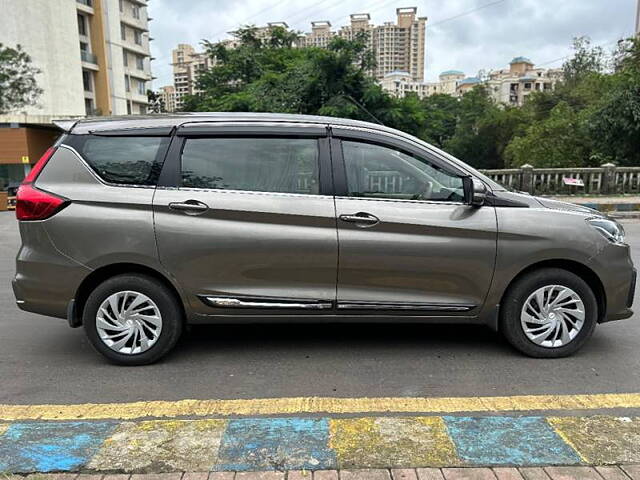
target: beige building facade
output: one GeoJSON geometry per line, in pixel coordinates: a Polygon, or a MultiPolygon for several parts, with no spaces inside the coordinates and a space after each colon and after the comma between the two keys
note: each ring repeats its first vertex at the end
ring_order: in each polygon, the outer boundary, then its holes
{"type": "Polygon", "coordinates": [[[375,25],[371,23],[371,16],[367,13],[356,13],[350,15],[350,24],[343,26],[336,31],[332,30],[332,24],[328,21],[315,21],[311,23],[311,32],[303,34],[300,40],[300,46],[326,47],[333,37],[337,36],[349,40],[354,39],[361,32],[367,33],[369,45],[374,54],[376,62],[376,68],[372,73],[378,80],[382,80],[389,73],[400,71],[408,72],[414,82],[420,82],[424,80],[425,35],[427,18],[417,16],[417,7],[396,8],[396,22],[386,22],[382,25],[375,25]]]}
{"type": "Polygon", "coordinates": [[[522,106],[525,102],[527,97],[534,92],[552,91],[562,78],[562,70],[537,68],[527,57],[516,57],[511,62],[508,69],[493,70],[482,78],[465,76],[464,72],[456,70],[451,70],[440,73],[439,82],[416,82],[407,71],[396,71],[388,74],[379,82],[383,89],[395,96],[402,97],[411,91],[421,98],[436,94],[444,94],[459,97],[481,84],[488,88],[489,93],[496,103],[515,106],[522,106]]]}
{"type": "Polygon", "coordinates": [[[0,16],[0,43],[13,46],[19,43],[32,58],[33,65],[41,70],[36,82],[44,90],[36,106],[30,106],[0,117],[0,121],[47,123],[56,118],[82,117],[86,115],[117,115],[131,113],[145,113],[148,102],[146,93],[147,85],[151,78],[147,9],[146,0],[22,0],[0,0],[0,9],[11,14],[0,16]]]}
{"type": "Polygon", "coordinates": [[[522,106],[531,93],[545,91],[553,90],[558,82],[562,79],[562,69],[550,69],[536,68],[533,62],[525,57],[516,57],[511,61],[508,69],[497,70],[489,72],[488,77],[484,82],[487,86],[492,97],[497,103],[516,106],[522,106]]]}
{"type": "Polygon", "coordinates": [[[174,86],[172,108],[170,111],[168,103],[166,109],[170,112],[181,109],[183,105],[184,99],[187,95],[193,95],[198,93],[197,84],[198,75],[212,67],[216,63],[209,55],[203,52],[197,52],[194,47],[188,44],[180,44],[172,52],[172,59],[174,86]]]}
{"type": "Polygon", "coordinates": [[[161,104],[159,110],[165,112],[172,112],[176,111],[176,98],[175,87],[171,85],[167,86],[161,87],[158,92],[161,104]]]}
{"type": "Polygon", "coordinates": [[[421,98],[427,97],[436,94],[445,94],[454,96],[458,96],[458,87],[460,83],[466,76],[462,71],[450,70],[440,74],[438,82],[425,82],[415,81],[409,72],[403,71],[397,71],[386,74],[380,82],[381,87],[386,91],[397,97],[403,97],[408,93],[412,92],[416,94],[421,98]]]}

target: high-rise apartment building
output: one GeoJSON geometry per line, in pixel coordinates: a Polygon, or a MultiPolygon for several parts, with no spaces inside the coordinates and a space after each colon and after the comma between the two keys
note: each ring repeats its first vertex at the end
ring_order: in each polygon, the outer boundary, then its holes
{"type": "Polygon", "coordinates": [[[43,93],[36,106],[30,106],[4,116],[0,120],[33,121],[48,123],[51,118],[74,117],[89,115],[114,115],[132,113],[145,113],[147,105],[147,82],[151,81],[147,7],[146,0],[0,0],[0,9],[11,14],[0,16],[0,43],[12,46],[20,44],[31,57],[34,66],[42,70],[36,80],[43,93]]]}
{"type": "Polygon", "coordinates": [[[157,113],[166,112],[174,112],[176,109],[176,102],[175,87],[170,85],[168,86],[160,87],[158,92],[160,103],[157,113]]]}
{"type": "Polygon", "coordinates": [[[36,105],[28,106],[0,115],[0,191],[20,181],[60,132],[51,124],[54,119],[83,117],[87,115],[113,115],[146,113],[147,109],[147,83],[151,81],[147,7],[147,0],[0,0],[0,43],[14,48],[18,43],[32,59],[32,65],[40,70],[35,79],[42,92],[36,105]]]}
{"type": "Polygon", "coordinates": [[[215,62],[207,53],[201,52],[196,52],[193,46],[186,44],[179,44],[172,52],[172,60],[174,84],[174,101],[171,110],[168,104],[165,108],[170,112],[182,107],[185,96],[198,93],[197,84],[197,79],[199,74],[213,66],[215,62]]]}
{"type": "Polygon", "coordinates": [[[358,13],[350,15],[350,24],[342,27],[337,31],[332,31],[330,21],[313,21],[311,32],[303,35],[299,44],[307,46],[325,47],[335,35],[349,40],[354,39],[356,35],[363,32],[367,34],[370,48],[374,52],[376,67],[372,74],[379,80],[389,73],[397,71],[407,72],[413,81],[424,81],[424,70],[426,17],[417,17],[417,7],[396,8],[396,22],[386,22],[382,25],[372,25],[369,13],[358,13]]]}

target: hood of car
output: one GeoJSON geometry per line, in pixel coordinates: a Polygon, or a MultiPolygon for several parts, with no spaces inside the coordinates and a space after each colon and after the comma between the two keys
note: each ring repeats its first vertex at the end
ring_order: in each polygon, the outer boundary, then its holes
{"type": "Polygon", "coordinates": [[[559,201],[546,198],[542,197],[534,197],[542,206],[550,209],[557,210],[567,211],[577,213],[581,213],[589,216],[593,216],[606,217],[606,215],[602,213],[597,210],[587,207],[567,202],[559,201]]]}
{"type": "Polygon", "coordinates": [[[493,191],[494,205],[511,206],[516,206],[534,208],[544,207],[553,210],[582,214],[586,216],[595,217],[607,217],[603,213],[588,207],[583,206],[567,202],[559,201],[543,197],[534,196],[524,192],[508,191],[493,191]]]}

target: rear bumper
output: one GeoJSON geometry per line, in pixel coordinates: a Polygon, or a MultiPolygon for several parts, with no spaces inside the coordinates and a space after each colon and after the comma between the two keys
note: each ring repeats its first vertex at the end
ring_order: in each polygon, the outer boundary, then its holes
{"type": "Polygon", "coordinates": [[[20,227],[23,242],[16,259],[16,272],[12,285],[17,305],[21,310],[58,318],[67,318],[68,304],[75,296],[77,290],[83,279],[89,274],[91,270],[60,253],[51,242],[43,227],[41,222],[21,222],[20,227]]]}

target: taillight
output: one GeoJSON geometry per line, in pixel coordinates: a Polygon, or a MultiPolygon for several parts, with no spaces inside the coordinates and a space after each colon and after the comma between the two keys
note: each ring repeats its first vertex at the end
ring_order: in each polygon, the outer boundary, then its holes
{"type": "Polygon", "coordinates": [[[42,156],[34,166],[29,173],[25,178],[21,184],[33,183],[51,157],[52,157],[55,152],[56,148],[51,146],[42,156]]]}
{"type": "Polygon", "coordinates": [[[52,216],[66,204],[66,200],[50,193],[39,190],[30,184],[21,184],[18,189],[16,197],[16,216],[18,220],[43,220],[52,216]]]}
{"type": "Polygon", "coordinates": [[[67,200],[47,192],[35,188],[33,184],[46,164],[55,152],[55,147],[50,147],[43,155],[25,178],[19,187],[16,196],[16,216],[18,220],[28,221],[29,220],[42,220],[50,217],[66,205],[67,200]]]}

